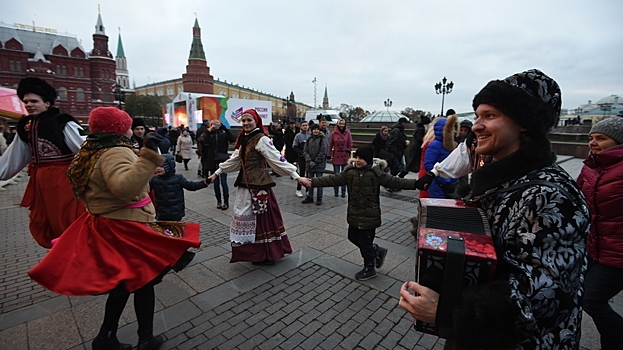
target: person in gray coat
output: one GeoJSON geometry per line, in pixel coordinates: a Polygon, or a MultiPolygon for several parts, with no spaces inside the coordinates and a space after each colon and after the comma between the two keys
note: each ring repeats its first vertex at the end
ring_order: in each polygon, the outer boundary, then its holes
{"type": "MultiPolygon", "coordinates": [[[[317,177],[321,177],[326,167],[327,144],[325,141],[325,135],[320,131],[318,123],[311,126],[311,134],[305,144],[303,155],[307,164],[307,176],[310,178],[317,177]]],[[[306,198],[301,202],[305,204],[313,203],[314,187],[310,187],[306,198]]],[[[317,189],[317,198],[316,205],[322,205],[323,188],[321,187],[317,189]]]]}

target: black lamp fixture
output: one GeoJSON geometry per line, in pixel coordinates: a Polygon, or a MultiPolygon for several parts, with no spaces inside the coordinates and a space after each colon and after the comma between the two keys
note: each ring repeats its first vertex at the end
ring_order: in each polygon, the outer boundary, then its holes
{"type": "Polygon", "coordinates": [[[445,75],[441,82],[439,82],[435,85],[435,89],[437,94],[442,94],[441,116],[445,115],[444,114],[444,104],[445,94],[447,94],[451,93],[454,85],[452,81],[448,82],[447,81],[445,75]]]}

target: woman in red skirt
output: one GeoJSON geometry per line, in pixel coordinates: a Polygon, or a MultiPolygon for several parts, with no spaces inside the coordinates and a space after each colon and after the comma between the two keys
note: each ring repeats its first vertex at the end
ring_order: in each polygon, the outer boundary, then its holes
{"type": "Polygon", "coordinates": [[[66,295],[95,295],[109,293],[106,304],[104,320],[99,333],[92,343],[92,349],[131,349],[132,345],[119,343],[116,334],[119,319],[130,294],[135,293],[134,304],[138,322],[139,350],[158,349],[164,340],[163,336],[153,337],[153,318],[155,302],[154,287],[171,268],[178,270],[190,261],[187,249],[191,247],[199,248],[199,224],[156,223],[154,207],[148,196],[149,187],[148,183],[156,168],[162,164],[163,158],[156,152],[161,136],[149,132],[145,137],[145,145],[137,156],[134,152],[130,141],[132,120],[127,113],[112,107],[99,107],[91,112],[89,120],[90,134],[71,164],[67,174],[75,194],[83,200],[88,211],[72,224],[54,244],[42,261],[27,273],[32,279],[53,292],[66,295]]]}
{"type": "Polygon", "coordinates": [[[269,173],[267,165],[275,172],[281,175],[288,175],[292,178],[302,183],[295,166],[287,162],[285,157],[281,155],[273,145],[263,125],[259,115],[253,108],[244,111],[240,121],[243,129],[239,134],[234,146],[235,151],[227,161],[220,163],[219,167],[208,179],[213,182],[216,177],[222,173],[240,171],[234,184],[237,188],[236,200],[233,209],[230,231],[230,238],[232,246],[232,257],[230,262],[246,261],[256,264],[272,264],[286,255],[292,253],[290,243],[286,234],[281,214],[272,187],[276,186],[269,173]]]}

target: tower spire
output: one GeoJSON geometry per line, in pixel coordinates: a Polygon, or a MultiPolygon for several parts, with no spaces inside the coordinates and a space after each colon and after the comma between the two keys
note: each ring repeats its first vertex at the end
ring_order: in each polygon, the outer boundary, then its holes
{"type": "Polygon", "coordinates": [[[198,60],[207,61],[205,55],[205,54],[201,40],[201,29],[198,24],[198,20],[196,17],[193,29],[193,39],[190,52],[189,60],[198,60]]]}
{"type": "Polygon", "coordinates": [[[329,104],[328,95],[327,84],[325,84],[325,88],[323,100],[323,109],[329,109],[329,104]]]}
{"type": "Polygon", "coordinates": [[[98,17],[97,22],[95,28],[95,34],[103,35],[107,35],[105,33],[105,28],[102,21],[101,14],[100,6],[98,3],[98,17]]]}

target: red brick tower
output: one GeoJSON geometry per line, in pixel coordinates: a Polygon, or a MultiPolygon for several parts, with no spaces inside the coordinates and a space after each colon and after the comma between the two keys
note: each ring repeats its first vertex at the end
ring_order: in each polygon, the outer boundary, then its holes
{"type": "Polygon", "coordinates": [[[112,105],[114,101],[113,89],[116,82],[116,63],[108,47],[108,37],[105,33],[105,28],[102,21],[101,14],[98,7],[98,18],[93,37],[93,50],[89,53],[91,86],[91,100],[95,103],[95,107],[103,105],[112,105]]]}
{"type": "Polygon", "coordinates": [[[193,39],[188,64],[186,67],[186,73],[182,75],[184,92],[212,94],[214,93],[214,85],[213,76],[210,75],[210,69],[207,65],[207,62],[201,40],[201,31],[196,18],[193,30],[193,39]]]}

